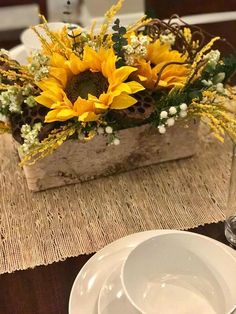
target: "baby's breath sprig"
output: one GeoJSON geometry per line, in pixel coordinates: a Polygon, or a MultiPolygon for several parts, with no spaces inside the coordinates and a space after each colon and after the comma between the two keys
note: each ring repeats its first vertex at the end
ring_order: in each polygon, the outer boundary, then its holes
{"type": "Polygon", "coordinates": [[[107,137],[107,144],[110,145],[114,145],[116,146],[120,144],[120,140],[116,134],[112,126],[109,125],[105,126],[100,125],[97,129],[97,134],[99,135],[103,135],[107,137]]]}
{"type": "Polygon", "coordinates": [[[33,165],[36,161],[40,160],[49,155],[54,151],[60,147],[67,139],[74,135],[77,129],[77,125],[71,123],[69,124],[53,130],[48,136],[47,138],[35,145],[30,149],[29,150],[27,154],[22,156],[22,160],[20,164],[20,166],[29,165],[33,165]]]}
{"type": "Polygon", "coordinates": [[[120,144],[120,140],[116,135],[114,132],[113,128],[110,126],[106,126],[105,131],[104,129],[106,136],[107,134],[107,140],[108,140],[107,144],[110,145],[114,145],[116,146],[120,144]]]}
{"type": "Polygon", "coordinates": [[[0,94],[0,105],[1,103],[0,110],[1,113],[3,109],[5,112],[6,113],[11,113],[9,112],[16,113],[21,113],[21,105],[23,102],[23,98],[22,94],[21,89],[19,89],[15,86],[11,86],[10,88],[0,94]]]}
{"type": "Polygon", "coordinates": [[[28,70],[30,74],[34,77],[35,81],[38,81],[44,78],[48,75],[49,71],[48,65],[49,63],[49,58],[41,52],[36,50],[32,53],[31,57],[31,61],[28,65],[28,70]]]}
{"type": "Polygon", "coordinates": [[[34,124],[33,127],[27,124],[22,125],[21,130],[21,136],[24,140],[24,143],[21,145],[20,150],[22,154],[27,154],[31,148],[39,144],[39,140],[38,135],[42,126],[42,123],[39,122],[39,123],[34,124]]]}

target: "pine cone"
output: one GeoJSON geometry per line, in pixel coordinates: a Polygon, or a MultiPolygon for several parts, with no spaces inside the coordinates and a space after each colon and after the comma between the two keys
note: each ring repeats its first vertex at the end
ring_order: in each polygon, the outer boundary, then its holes
{"type": "Polygon", "coordinates": [[[143,91],[131,96],[137,99],[137,103],[134,105],[126,109],[122,110],[113,110],[110,112],[110,116],[116,120],[122,128],[125,128],[131,126],[144,124],[146,121],[155,110],[155,102],[153,98],[150,94],[150,93],[146,91],[143,91]]]}
{"type": "Polygon", "coordinates": [[[15,140],[21,144],[23,144],[23,140],[21,136],[21,129],[22,125],[27,124],[28,124],[32,127],[35,123],[42,123],[42,127],[39,134],[39,139],[40,141],[47,137],[50,132],[57,126],[57,123],[44,123],[44,120],[46,115],[49,110],[49,109],[45,107],[38,104],[32,108],[25,104],[23,104],[22,107],[22,113],[12,113],[10,119],[11,124],[12,128],[12,134],[15,140]]]}

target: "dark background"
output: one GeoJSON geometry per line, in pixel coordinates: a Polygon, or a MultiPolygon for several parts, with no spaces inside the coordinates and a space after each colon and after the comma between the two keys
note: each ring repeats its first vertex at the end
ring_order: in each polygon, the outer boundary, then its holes
{"type": "MultiPolygon", "coordinates": [[[[176,13],[180,16],[187,15],[229,11],[236,11],[236,0],[163,0],[145,0],[146,12],[161,19],[167,18],[176,13]]],[[[236,47],[236,18],[235,21],[222,22],[213,24],[199,25],[212,34],[219,35],[225,38],[229,41],[236,47]]],[[[19,36],[22,30],[0,31],[0,47],[9,49],[20,43],[19,36]]],[[[32,1],[28,0],[0,0],[0,9],[4,6],[29,4],[32,3],[36,3],[39,5],[41,13],[47,16],[47,1],[45,0],[32,1]]],[[[100,0],[94,0],[94,4],[98,4],[100,0]]],[[[86,4],[86,0],[73,0],[79,2],[84,1],[86,4]]],[[[225,52],[228,52],[227,48],[223,48],[225,52]]],[[[136,1],[134,0],[125,0],[128,1],[136,1]]]]}
{"type": "MultiPolygon", "coordinates": [[[[174,14],[178,14],[180,16],[198,14],[218,12],[232,11],[236,11],[236,0],[196,0],[166,0],[161,1],[157,0],[146,0],[146,9],[147,13],[155,16],[161,19],[167,18],[174,14]]],[[[199,25],[204,29],[214,35],[220,36],[227,39],[229,41],[236,47],[236,17],[235,21],[231,21],[199,25]]],[[[226,47],[224,51],[229,51],[226,47]]]]}

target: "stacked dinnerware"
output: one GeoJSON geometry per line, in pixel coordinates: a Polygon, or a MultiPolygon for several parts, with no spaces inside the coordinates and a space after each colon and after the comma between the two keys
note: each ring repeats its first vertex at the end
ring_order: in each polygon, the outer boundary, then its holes
{"type": "Polygon", "coordinates": [[[151,231],[135,234],[119,240],[107,246],[92,257],[77,276],[71,292],[69,308],[69,314],[172,314],[232,314],[236,308],[236,251],[214,240],[194,233],[168,230],[151,231]]]}

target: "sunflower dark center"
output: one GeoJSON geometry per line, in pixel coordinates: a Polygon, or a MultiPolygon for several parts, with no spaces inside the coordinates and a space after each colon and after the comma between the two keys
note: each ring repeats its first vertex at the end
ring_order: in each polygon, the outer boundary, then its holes
{"type": "Polygon", "coordinates": [[[75,102],[79,96],[84,99],[88,99],[88,94],[98,97],[104,92],[106,92],[109,84],[107,79],[99,72],[96,72],[86,71],[76,76],[73,76],[69,82],[67,84],[65,91],[69,100],[72,102],[75,102]]]}

